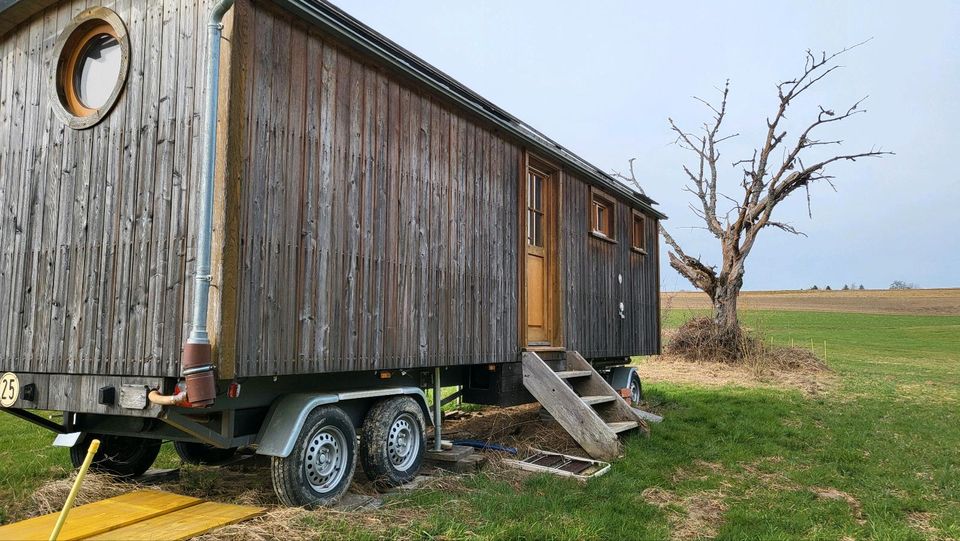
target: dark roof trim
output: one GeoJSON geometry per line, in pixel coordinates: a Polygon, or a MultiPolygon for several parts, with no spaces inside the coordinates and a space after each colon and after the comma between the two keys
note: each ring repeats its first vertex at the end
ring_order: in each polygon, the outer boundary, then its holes
{"type": "Polygon", "coordinates": [[[381,60],[418,80],[530,145],[531,149],[563,164],[601,187],[613,192],[660,219],[666,219],[665,215],[653,208],[654,201],[642,194],[635,192],[611,176],[490,102],[444,73],[325,0],[272,0],[277,4],[363,51],[372,54],[381,60]]]}
{"type": "Polygon", "coordinates": [[[57,0],[0,0],[0,36],[4,35],[36,13],[54,4],[57,0]]]}

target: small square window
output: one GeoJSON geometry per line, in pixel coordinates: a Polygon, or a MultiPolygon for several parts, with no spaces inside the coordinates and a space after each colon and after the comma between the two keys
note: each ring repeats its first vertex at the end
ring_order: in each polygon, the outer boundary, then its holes
{"type": "Polygon", "coordinates": [[[642,214],[636,211],[633,212],[631,235],[631,247],[633,251],[646,255],[646,217],[642,214]]]}
{"type": "Polygon", "coordinates": [[[591,190],[591,223],[592,233],[605,237],[609,239],[614,239],[615,209],[615,202],[600,192],[595,190],[591,190]]]}

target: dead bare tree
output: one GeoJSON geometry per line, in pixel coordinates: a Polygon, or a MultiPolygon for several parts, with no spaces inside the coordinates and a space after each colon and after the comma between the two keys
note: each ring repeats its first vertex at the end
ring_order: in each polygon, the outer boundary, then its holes
{"type": "MultiPolygon", "coordinates": [[[[816,159],[804,164],[804,157],[810,155],[810,149],[841,144],[842,140],[817,138],[820,129],[864,112],[862,99],[840,112],[820,106],[816,117],[789,142],[787,130],[783,126],[788,110],[795,100],[839,67],[834,60],[857,45],[832,54],[815,55],[808,50],[802,75],[777,84],[779,103],[773,118],[766,118],[766,136],[750,158],[733,162],[732,167],[743,171],[738,196],[730,197],[720,191],[721,145],[738,134],[722,134],[729,93],[729,79],[721,91],[719,106],[700,98],[694,98],[709,108],[713,115],[710,121],[705,122],[698,133],[687,132],[669,118],[670,127],[677,137],[676,144],[694,154],[694,166],[682,166],[688,182],[683,188],[697,198],[690,208],[720,244],[722,260],[719,270],[684,252],[679,243],[661,226],[660,231],[670,248],[669,259],[672,267],[710,297],[713,305],[713,319],[720,336],[739,337],[737,301],[743,282],[746,261],[760,232],[768,228],[776,228],[795,235],[803,235],[793,225],[773,219],[776,206],[801,189],[805,191],[809,211],[811,183],[826,182],[833,188],[833,177],[825,171],[831,163],[892,154],[877,149],[816,159]],[[729,201],[728,208],[717,211],[720,200],[729,201]]],[[[639,184],[631,159],[628,173],[614,172],[615,176],[639,189],[639,184]]]]}

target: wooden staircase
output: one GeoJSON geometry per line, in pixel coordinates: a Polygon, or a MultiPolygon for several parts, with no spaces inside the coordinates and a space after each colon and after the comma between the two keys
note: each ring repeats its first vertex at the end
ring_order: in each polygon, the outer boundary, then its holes
{"type": "Polygon", "coordinates": [[[618,457],[621,450],[618,434],[637,429],[648,430],[645,422],[586,360],[577,351],[566,351],[563,370],[555,371],[535,352],[523,352],[522,357],[523,385],[575,440],[595,459],[608,460],[618,457]]]}

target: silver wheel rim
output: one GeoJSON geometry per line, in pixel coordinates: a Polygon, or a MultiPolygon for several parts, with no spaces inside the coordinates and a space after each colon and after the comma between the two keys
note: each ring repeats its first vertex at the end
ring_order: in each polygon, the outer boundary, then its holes
{"type": "Polygon", "coordinates": [[[393,422],[388,432],[387,451],[390,462],[398,471],[406,471],[413,465],[419,453],[420,443],[418,424],[414,417],[409,413],[402,413],[393,422]]]}
{"type": "Polygon", "coordinates": [[[333,426],[325,426],[314,434],[305,450],[303,463],[305,476],[311,487],[318,492],[323,493],[329,492],[336,488],[346,474],[348,459],[347,439],[339,429],[333,426]]]}
{"type": "Polygon", "coordinates": [[[640,394],[640,387],[636,380],[632,380],[630,384],[630,388],[631,398],[632,403],[635,404],[639,403],[641,399],[640,394]]]}

